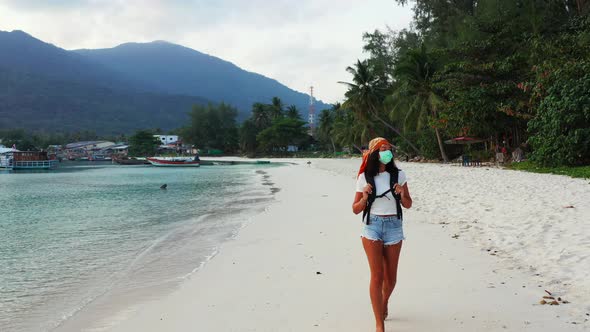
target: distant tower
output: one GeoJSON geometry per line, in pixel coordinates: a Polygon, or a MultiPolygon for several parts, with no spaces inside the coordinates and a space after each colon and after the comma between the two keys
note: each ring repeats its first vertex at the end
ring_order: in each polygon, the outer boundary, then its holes
{"type": "Polygon", "coordinates": [[[313,136],[315,132],[315,102],[313,94],[313,86],[311,86],[310,89],[309,111],[308,124],[309,122],[309,134],[313,136]]]}

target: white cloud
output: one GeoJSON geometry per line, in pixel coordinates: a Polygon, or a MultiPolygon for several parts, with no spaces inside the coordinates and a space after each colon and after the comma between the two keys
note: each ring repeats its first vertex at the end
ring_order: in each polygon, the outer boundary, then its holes
{"type": "Polygon", "coordinates": [[[294,89],[306,92],[312,83],[318,97],[328,102],[341,101],[346,88],[336,82],[350,79],[344,69],[355,62],[357,58],[362,58],[362,33],[389,25],[395,30],[408,27],[412,16],[410,7],[401,8],[392,0],[369,0],[365,1],[339,0],[301,0],[297,1],[277,0],[221,0],[217,1],[195,0],[52,0],[0,0],[0,30],[23,30],[42,40],[67,49],[112,47],[125,42],[145,42],[155,40],[165,40],[176,43],[228,60],[245,69],[274,78],[294,89]]]}

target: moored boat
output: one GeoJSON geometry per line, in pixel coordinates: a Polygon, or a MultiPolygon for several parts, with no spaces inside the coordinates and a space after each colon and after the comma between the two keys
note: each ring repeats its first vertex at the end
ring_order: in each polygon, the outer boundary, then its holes
{"type": "Polygon", "coordinates": [[[116,163],[122,165],[139,165],[148,164],[149,166],[150,162],[145,158],[136,158],[132,157],[130,158],[126,157],[120,158],[122,157],[116,157],[112,160],[116,163]]]}
{"type": "Polygon", "coordinates": [[[200,167],[200,162],[198,159],[190,157],[161,158],[155,157],[151,157],[146,159],[154,166],[172,167],[200,167]]]}
{"type": "Polygon", "coordinates": [[[219,159],[215,160],[211,159],[201,159],[201,162],[200,160],[202,166],[223,165],[251,165],[266,164],[270,164],[270,161],[258,160],[229,160],[219,159]]]}
{"type": "Polygon", "coordinates": [[[0,167],[16,170],[23,169],[52,169],[57,167],[58,161],[55,157],[55,155],[48,155],[47,152],[27,151],[22,151],[14,150],[3,153],[0,160],[0,167]]]}

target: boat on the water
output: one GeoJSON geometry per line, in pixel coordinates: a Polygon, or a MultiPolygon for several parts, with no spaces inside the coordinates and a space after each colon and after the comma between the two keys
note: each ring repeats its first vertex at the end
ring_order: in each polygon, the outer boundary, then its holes
{"type": "Polygon", "coordinates": [[[0,167],[14,170],[25,169],[52,169],[57,167],[59,161],[57,159],[54,154],[49,156],[47,152],[29,151],[23,151],[13,150],[4,152],[0,157],[0,167]]]}
{"type": "Polygon", "coordinates": [[[149,166],[150,162],[145,158],[138,158],[130,157],[132,158],[124,157],[122,158],[118,157],[114,157],[113,160],[116,163],[122,165],[139,165],[148,164],[149,166]]]}
{"type": "Polygon", "coordinates": [[[93,161],[112,161],[112,159],[111,157],[99,154],[94,154],[96,155],[91,155],[88,160],[93,161]]]}
{"type": "Polygon", "coordinates": [[[188,157],[173,157],[169,158],[159,157],[147,157],[148,162],[155,166],[172,167],[200,167],[200,162],[198,158],[188,157]]]}
{"type": "Polygon", "coordinates": [[[202,159],[200,162],[202,166],[222,165],[234,165],[237,164],[233,161],[224,161],[212,160],[208,160],[202,159]]]}
{"type": "Polygon", "coordinates": [[[270,162],[271,161],[257,160],[228,160],[220,159],[216,160],[210,159],[201,159],[201,162],[200,160],[202,166],[223,165],[249,165],[256,164],[254,165],[263,164],[269,164],[270,162]]]}

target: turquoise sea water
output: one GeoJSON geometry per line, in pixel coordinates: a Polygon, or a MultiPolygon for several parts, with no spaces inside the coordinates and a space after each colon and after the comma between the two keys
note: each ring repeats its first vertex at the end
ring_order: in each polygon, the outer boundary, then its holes
{"type": "Polygon", "coordinates": [[[195,168],[161,168],[146,166],[104,166],[67,166],[54,171],[35,173],[14,173],[0,172],[0,331],[21,331],[76,330],[76,324],[85,325],[83,317],[90,321],[99,320],[101,311],[111,315],[124,307],[176,285],[197,269],[213,254],[222,242],[234,236],[250,216],[262,211],[272,198],[272,184],[266,179],[263,166],[215,166],[195,168]],[[167,190],[159,189],[164,182],[168,185],[167,190]]]}

